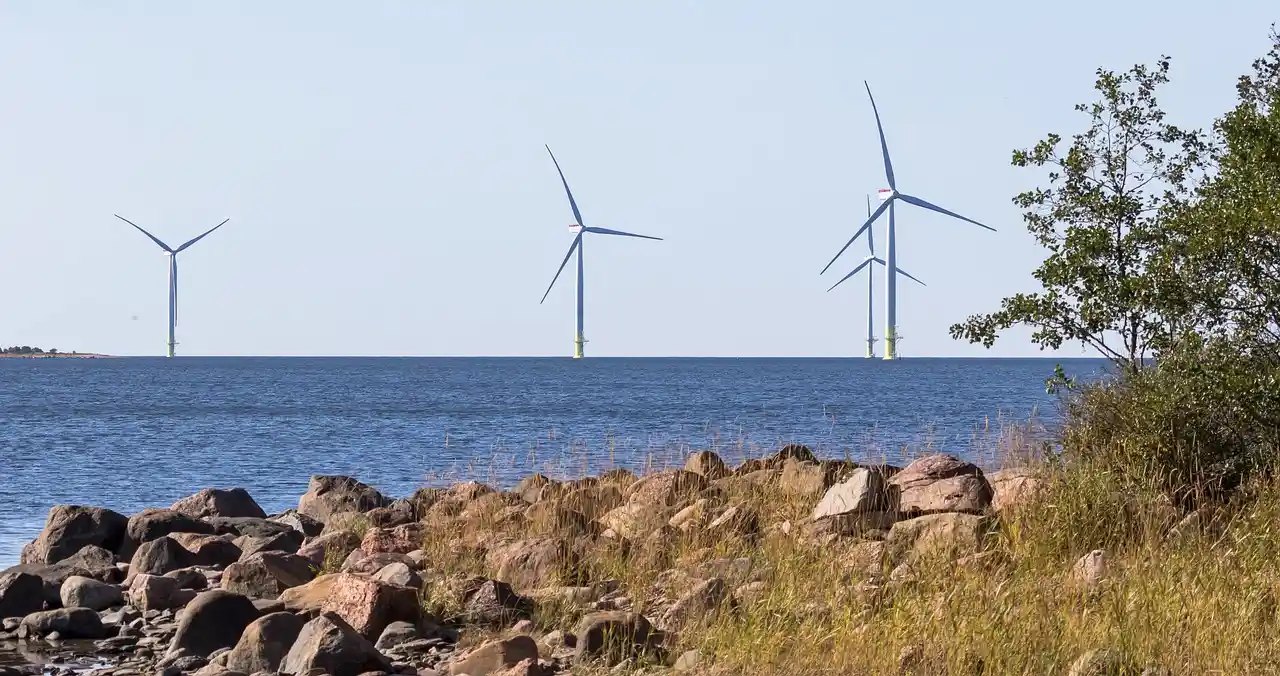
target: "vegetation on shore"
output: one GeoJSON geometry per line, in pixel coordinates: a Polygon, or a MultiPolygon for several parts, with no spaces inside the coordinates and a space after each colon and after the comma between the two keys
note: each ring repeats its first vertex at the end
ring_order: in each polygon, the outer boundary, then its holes
{"type": "Polygon", "coordinates": [[[25,346],[11,346],[0,349],[0,358],[67,358],[100,357],[104,355],[94,353],[62,352],[55,348],[45,349],[39,347],[25,346]]]}

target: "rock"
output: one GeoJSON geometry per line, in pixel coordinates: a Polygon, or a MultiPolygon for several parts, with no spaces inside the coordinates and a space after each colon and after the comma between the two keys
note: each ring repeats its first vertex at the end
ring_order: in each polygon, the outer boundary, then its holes
{"type": "Polygon", "coordinates": [[[224,567],[239,560],[242,554],[240,548],[231,541],[227,535],[218,535],[191,533],[179,533],[168,536],[192,554],[195,566],[224,567]]]}
{"type": "Polygon", "coordinates": [[[859,514],[893,512],[897,509],[895,492],[890,490],[883,474],[864,468],[858,468],[844,481],[831,486],[813,510],[812,516],[814,520],[846,514],[859,514]]]}
{"type": "Polygon", "coordinates": [[[38,576],[20,572],[0,574],[0,618],[24,617],[30,614],[40,611],[44,608],[46,595],[44,580],[38,576]]]}
{"type": "Polygon", "coordinates": [[[706,478],[698,474],[682,470],[654,474],[644,478],[631,485],[628,490],[628,505],[636,508],[651,509],[667,507],[678,509],[693,501],[701,491],[705,490],[709,484],[706,478]]]}
{"type": "Polygon", "coordinates": [[[299,500],[298,512],[325,522],[331,515],[342,512],[366,512],[376,508],[389,505],[391,501],[375,489],[350,477],[339,476],[316,475],[311,477],[307,491],[299,500]]]}
{"type": "Polygon", "coordinates": [[[305,584],[315,578],[310,561],[304,557],[272,551],[253,554],[230,566],[224,571],[221,582],[221,589],[254,598],[276,598],[287,589],[305,584]]]}
{"type": "Polygon", "coordinates": [[[373,579],[385,583],[412,588],[419,591],[423,586],[423,581],[419,575],[407,565],[401,562],[396,562],[386,566],[373,575],[373,579]]]}
{"type": "Polygon", "coordinates": [[[530,600],[514,592],[509,584],[499,581],[487,580],[479,583],[471,590],[463,595],[464,605],[463,616],[466,622],[497,628],[503,628],[519,620],[529,618],[534,605],[530,600]]]}
{"type": "Polygon", "coordinates": [[[170,509],[195,518],[218,517],[246,517],[265,518],[266,514],[243,487],[232,489],[204,489],[175,503],[170,509]]]}
{"type": "Polygon", "coordinates": [[[145,612],[154,610],[158,611],[174,608],[181,597],[177,595],[179,587],[176,579],[166,577],[142,574],[135,576],[131,581],[129,591],[129,600],[131,605],[145,612]]]}
{"type": "Polygon", "coordinates": [[[1105,578],[1108,568],[1108,558],[1105,551],[1100,549],[1096,549],[1081,557],[1072,567],[1072,580],[1080,588],[1086,590],[1093,590],[1099,587],[1105,578]]]}
{"type": "Polygon", "coordinates": [[[303,544],[304,538],[301,532],[290,529],[288,531],[267,537],[258,537],[247,535],[242,536],[235,541],[236,546],[242,551],[241,560],[255,553],[270,551],[292,554],[296,553],[303,544]]]}
{"type": "Polygon", "coordinates": [[[72,556],[87,546],[101,547],[109,551],[117,550],[125,536],[128,519],[122,515],[107,509],[70,505],[58,505],[50,509],[43,529],[36,539],[23,548],[20,559],[20,564],[54,564],[72,556]]]}
{"type": "Polygon", "coordinates": [[[958,513],[943,513],[922,516],[894,523],[885,542],[888,554],[892,560],[942,553],[958,557],[973,554],[980,550],[985,529],[984,518],[975,515],[958,513]]]}
{"type": "Polygon", "coordinates": [[[511,492],[516,495],[529,504],[533,504],[538,502],[542,495],[544,486],[559,483],[540,474],[535,473],[522,479],[511,492]]]}
{"type": "Polygon", "coordinates": [[[352,628],[336,613],[324,612],[305,624],[279,668],[282,673],[299,675],[311,673],[315,670],[333,676],[358,676],[370,671],[387,672],[394,671],[390,661],[381,655],[372,644],[352,628]]]}
{"type": "Polygon", "coordinates": [[[648,652],[653,631],[651,624],[643,615],[620,611],[590,613],[581,619],[573,632],[576,638],[575,661],[580,664],[601,660],[610,667],[648,652]]]}
{"type": "Polygon", "coordinates": [[[208,578],[201,569],[192,567],[168,572],[164,576],[174,579],[177,583],[179,588],[199,591],[206,589],[209,585],[208,578]]]}
{"type": "Polygon", "coordinates": [[[284,524],[302,533],[307,537],[314,537],[320,535],[324,527],[324,523],[307,515],[301,513],[294,509],[289,509],[282,513],[268,518],[271,521],[284,524]]]}
{"type": "Polygon", "coordinates": [[[678,657],[673,666],[673,671],[681,673],[693,672],[697,669],[701,660],[701,652],[695,649],[684,652],[678,657]]]}
{"type": "Polygon", "coordinates": [[[659,626],[669,630],[679,628],[687,623],[700,621],[718,609],[728,597],[728,589],[723,579],[711,578],[697,585],[683,596],[664,613],[659,622],[659,626]]]}
{"type": "MultiPolygon", "coordinates": [[[[63,607],[68,608],[86,608],[96,611],[100,611],[123,604],[123,593],[119,586],[80,576],[71,576],[61,585],[60,594],[63,607]]],[[[0,588],[3,588],[3,578],[0,578],[0,588]]]]}
{"type": "Polygon", "coordinates": [[[368,554],[391,553],[406,554],[411,551],[421,549],[424,537],[424,527],[420,524],[406,524],[389,529],[377,528],[370,528],[361,541],[360,548],[368,554]]]}
{"type": "Polygon", "coordinates": [[[716,453],[709,451],[701,451],[690,454],[683,470],[700,475],[712,481],[728,476],[729,472],[724,462],[716,453]]]}
{"type": "Polygon", "coordinates": [[[417,626],[407,622],[398,621],[391,623],[383,630],[374,646],[381,651],[385,651],[401,644],[420,638],[417,626]]]}
{"type": "Polygon", "coordinates": [[[139,545],[174,533],[183,533],[214,534],[214,527],[210,524],[173,510],[151,508],[134,515],[129,518],[125,537],[121,544],[118,554],[123,558],[131,558],[139,545]]]}
{"type": "Polygon", "coordinates": [[[231,648],[236,645],[246,627],[259,617],[257,610],[249,599],[241,595],[215,589],[198,594],[184,610],[167,655],[194,655],[205,657],[222,648],[231,648]]]}
{"type": "Polygon", "coordinates": [[[228,535],[234,538],[245,536],[260,538],[268,538],[294,531],[291,526],[264,518],[254,517],[209,517],[203,520],[214,528],[216,535],[228,535]]]}
{"type": "Polygon", "coordinates": [[[485,562],[487,567],[497,573],[496,578],[509,583],[518,589],[528,589],[570,583],[576,578],[574,570],[577,564],[577,557],[569,542],[560,538],[537,538],[517,541],[493,547],[486,553],[485,562]]]}
{"type": "Polygon", "coordinates": [[[346,559],[349,554],[361,546],[361,538],[352,531],[344,530],[339,530],[324,534],[303,544],[298,551],[298,555],[305,557],[316,567],[323,567],[331,559],[339,562],[346,559]]]}
{"type": "Polygon", "coordinates": [[[784,463],[779,480],[779,487],[784,494],[802,496],[816,496],[821,495],[825,492],[836,482],[837,464],[790,460],[784,463]]]}
{"type": "Polygon", "coordinates": [[[279,599],[290,610],[296,612],[316,612],[322,608],[340,574],[324,574],[303,585],[286,590],[280,594],[279,599]]]}
{"type": "Polygon", "coordinates": [[[1139,669],[1127,661],[1119,651],[1108,649],[1097,649],[1083,654],[1072,663],[1068,672],[1068,676],[1120,676],[1137,673],[1139,669]]]}
{"type": "Polygon", "coordinates": [[[381,553],[369,555],[358,549],[351,553],[341,567],[341,572],[346,572],[367,575],[373,575],[385,567],[394,563],[404,563],[409,566],[412,562],[405,554],[381,553]]]}
{"type": "Polygon", "coordinates": [[[397,526],[410,524],[414,522],[413,506],[405,500],[396,500],[386,507],[379,507],[364,513],[371,526],[379,528],[392,528],[397,526]]]}
{"type": "Polygon", "coordinates": [[[329,589],[329,593],[321,607],[322,611],[335,613],[359,634],[371,640],[377,639],[385,628],[393,622],[400,621],[415,623],[421,619],[421,607],[419,603],[417,590],[390,584],[357,575],[344,573],[336,576],[329,589]]]}
{"type": "Polygon", "coordinates": [[[512,666],[495,672],[494,671],[493,676],[553,676],[555,672],[549,667],[542,666],[536,658],[527,658],[512,666]]]}
{"type": "Polygon", "coordinates": [[[628,540],[639,540],[668,522],[673,515],[673,510],[664,507],[628,503],[611,510],[597,520],[606,530],[605,535],[609,536],[608,531],[628,540]]]}
{"type": "Polygon", "coordinates": [[[670,518],[667,525],[685,531],[692,529],[705,527],[715,515],[713,511],[713,506],[710,500],[702,498],[677,512],[670,518]]]}
{"type": "Polygon", "coordinates": [[[580,512],[564,507],[558,499],[540,501],[524,510],[523,515],[528,523],[530,534],[541,535],[557,535],[569,537],[594,536],[599,530],[586,515],[580,512]]]}
{"type": "Polygon", "coordinates": [[[592,520],[596,520],[609,511],[618,507],[624,502],[624,496],[622,490],[617,486],[602,484],[591,487],[577,488],[567,492],[558,499],[560,506],[564,508],[581,514],[592,520]]]}
{"type": "Polygon", "coordinates": [[[262,616],[278,612],[283,612],[289,609],[281,599],[251,599],[252,603],[262,616]]]}
{"type": "Polygon", "coordinates": [[[130,562],[129,571],[130,577],[143,574],[152,575],[163,575],[169,572],[196,565],[195,556],[170,537],[162,536],[155,539],[144,542],[137,548],[130,562]]]}
{"type": "Polygon", "coordinates": [[[991,508],[998,513],[1027,503],[1034,499],[1040,490],[1040,481],[1033,469],[1023,467],[1002,470],[985,475],[992,491],[991,508]]]}
{"type": "Polygon", "coordinates": [[[106,582],[115,582],[121,579],[120,572],[116,565],[114,555],[100,547],[89,544],[73,555],[54,564],[22,564],[6,569],[3,573],[24,573],[37,576],[43,580],[45,603],[52,607],[57,607],[61,604],[60,593],[61,586],[66,579],[72,576],[88,577],[106,582]]]}
{"type": "Polygon", "coordinates": [[[924,457],[913,462],[889,480],[889,484],[899,489],[899,510],[905,514],[914,515],[948,512],[980,513],[991,505],[992,495],[991,488],[981,471],[974,465],[951,456],[938,454],[924,457]]]}
{"type": "Polygon", "coordinates": [[[721,540],[738,537],[753,537],[759,533],[759,517],[754,509],[741,505],[731,505],[705,527],[705,535],[711,538],[721,540]]]}
{"type": "Polygon", "coordinates": [[[226,668],[249,674],[264,672],[272,673],[277,671],[297,639],[304,625],[304,620],[291,612],[277,612],[255,619],[246,626],[226,659],[226,668]]]}
{"type": "Polygon", "coordinates": [[[23,633],[47,637],[56,631],[63,639],[100,639],[108,637],[108,630],[102,625],[99,615],[94,611],[87,608],[67,608],[33,613],[26,616],[19,627],[20,636],[23,633]]]}
{"type": "Polygon", "coordinates": [[[466,655],[454,661],[449,667],[449,674],[456,675],[465,674],[469,676],[490,676],[528,659],[537,660],[538,654],[537,643],[526,634],[508,639],[486,642],[466,655]]]}

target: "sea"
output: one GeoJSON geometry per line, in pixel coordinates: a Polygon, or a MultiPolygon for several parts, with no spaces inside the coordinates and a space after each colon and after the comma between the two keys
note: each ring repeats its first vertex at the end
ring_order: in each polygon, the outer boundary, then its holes
{"type": "MultiPolygon", "coordinates": [[[[640,470],[681,466],[690,451],[715,450],[731,463],[772,453],[784,443],[803,443],[824,457],[899,464],[926,453],[947,452],[991,468],[1011,450],[1050,436],[1060,414],[1059,402],[1044,390],[1055,359],[906,359],[890,361],[842,358],[223,358],[0,359],[0,567],[16,563],[23,544],[39,534],[49,507],[60,503],[104,506],[128,515],[147,507],[166,506],[205,487],[245,487],[269,514],[296,506],[312,474],[351,474],[396,498],[421,487],[471,479],[507,487],[533,471],[567,478],[618,467],[640,470]]],[[[1106,376],[1103,360],[1073,359],[1063,363],[1069,373],[1085,380],[1106,376]]]]}

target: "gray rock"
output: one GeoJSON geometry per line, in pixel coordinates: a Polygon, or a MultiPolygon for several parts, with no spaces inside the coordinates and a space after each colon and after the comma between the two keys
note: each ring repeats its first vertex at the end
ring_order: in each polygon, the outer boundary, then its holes
{"type": "Polygon", "coordinates": [[[170,509],[197,518],[220,517],[248,517],[265,518],[266,514],[248,493],[242,488],[231,489],[204,489],[175,503],[170,509]]]}
{"type": "Polygon", "coordinates": [[[301,632],[304,622],[300,617],[288,612],[277,612],[259,618],[250,623],[244,630],[235,646],[227,656],[225,666],[229,669],[251,674],[258,672],[274,672],[278,670],[301,632]]]}
{"type": "Polygon", "coordinates": [[[503,640],[488,641],[449,665],[449,673],[453,675],[466,674],[470,676],[488,676],[496,673],[530,659],[536,661],[538,657],[538,650],[536,642],[526,634],[503,640]]]}
{"type": "Polygon", "coordinates": [[[47,636],[55,632],[65,639],[97,639],[106,638],[108,633],[97,613],[87,608],[68,608],[34,613],[26,616],[17,630],[28,635],[47,636]]]}
{"type": "Polygon", "coordinates": [[[654,632],[650,622],[642,615],[620,611],[593,612],[582,618],[573,632],[576,638],[575,659],[580,665],[599,660],[611,666],[647,653],[652,649],[651,642],[654,632]]]}
{"type": "Polygon", "coordinates": [[[320,521],[304,514],[302,514],[295,509],[290,509],[280,514],[269,517],[268,520],[279,523],[285,524],[298,531],[308,538],[320,535],[324,528],[324,524],[320,521]]]}
{"type": "Polygon", "coordinates": [[[129,517],[126,535],[118,553],[123,558],[131,558],[140,544],[174,533],[214,534],[214,528],[208,523],[173,510],[151,508],[129,517]]]}
{"type": "Polygon", "coordinates": [[[214,527],[216,534],[265,538],[273,537],[293,530],[291,526],[264,518],[240,517],[213,517],[205,520],[214,527]]]}
{"type": "Polygon", "coordinates": [[[43,610],[45,602],[45,587],[43,579],[37,576],[21,572],[0,574],[0,617],[23,617],[29,614],[43,610]]]}
{"type": "Polygon", "coordinates": [[[366,512],[379,507],[388,506],[392,501],[372,487],[347,476],[317,475],[311,477],[307,492],[300,498],[298,511],[321,521],[326,521],[330,515],[342,512],[366,512]]]}
{"type": "Polygon", "coordinates": [[[163,575],[170,572],[195,565],[194,556],[174,539],[164,536],[144,542],[137,548],[130,562],[129,573],[130,577],[143,574],[152,575],[163,575]]]}
{"type": "Polygon", "coordinates": [[[199,591],[203,590],[209,586],[208,579],[205,574],[201,569],[194,567],[190,567],[167,572],[163,576],[174,579],[177,583],[179,588],[199,591]]]}
{"type": "Polygon", "coordinates": [[[882,473],[860,468],[853,471],[847,480],[830,487],[812,513],[813,520],[845,514],[896,511],[897,505],[882,473]]]}
{"type": "Polygon", "coordinates": [[[255,598],[276,598],[287,589],[305,584],[314,578],[314,571],[309,560],[303,557],[279,552],[259,552],[227,567],[222,578],[221,585],[223,589],[255,598]]]}
{"type": "Polygon", "coordinates": [[[260,616],[249,598],[221,590],[210,590],[197,595],[184,612],[168,651],[168,655],[192,655],[207,656],[221,648],[231,648],[236,645],[246,627],[260,616]]]}
{"type": "Polygon", "coordinates": [[[144,613],[157,612],[175,607],[176,603],[182,599],[174,599],[179,589],[177,580],[168,577],[149,575],[136,575],[131,582],[129,590],[129,600],[130,604],[144,613]]]}
{"type": "Polygon", "coordinates": [[[267,537],[242,536],[235,541],[242,551],[242,559],[255,553],[267,551],[277,551],[291,554],[296,553],[304,541],[304,536],[299,532],[291,529],[283,533],[267,537]]]}
{"type": "Polygon", "coordinates": [[[50,510],[44,528],[38,537],[23,549],[20,560],[21,564],[54,564],[72,556],[88,545],[96,546],[113,551],[119,547],[125,535],[128,519],[122,515],[107,509],[70,505],[57,505],[50,510]]]}
{"type": "Polygon", "coordinates": [[[119,586],[80,576],[71,576],[62,584],[60,591],[62,605],[67,608],[88,608],[95,611],[100,611],[123,604],[123,593],[119,586]]]}
{"type": "Polygon", "coordinates": [[[390,672],[392,668],[391,662],[381,655],[373,645],[353,629],[337,613],[323,612],[305,625],[282,663],[280,671],[289,674],[308,674],[317,669],[332,676],[357,676],[371,671],[390,672]]]}
{"type": "Polygon", "coordinates": [[[379,650],[384,651],[420,638],[418,630],[414,624],[406,622],[391,622],[382,632],[374,646],[379,650]]]}
{"type": "Polygon", "coordinates": [[[324,566],[328,559],[344,560],[360,547],[361,538],[352,531],[344,530],[337,530],[315,537],[304,543],[297,553],[305,557],[316,567],[324,566]]]}
{"type": "Polygon", "coordinates": [[[417,589],[421,589],[423,585],[422,579],[416,572],[403,562],[395,562],[384,567],[374,574],[374,579],[385,582],[417,589]]]}

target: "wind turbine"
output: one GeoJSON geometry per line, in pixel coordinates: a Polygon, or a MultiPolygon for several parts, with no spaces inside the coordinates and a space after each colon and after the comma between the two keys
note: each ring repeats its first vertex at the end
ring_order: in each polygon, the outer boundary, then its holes
{"type": "Polygon", "coordinates": [[[821,272],[826,272],[834,263],[863,232],[868,230],[874,221],[887,210],[889,214],[887,235],[886,292],[886,348],[884,358],[890,360],[896,357],[897,324],[896,319],[896,273],[900,272],[896,265],[896,237],[894,203],[900,201],[964,221],[994,232],[993,228],[933,204],[923,199],[898,191],[894,174],[878,112],[868,84],[864,82],[876,119],[885,170],[889,188],[878,191],[882,203],[821,272]]]}
{"type": "Polygon", "coordinates": [[[604,235],[612,235],[661,241],[661,238],[624,232],[598,227],[584,226],[582,217],[562,171],[549,147],[546,147],[561,178],[576,222],[568,227],[575,237],[561,265],[539,304],[544,302],[561,273],[576,250],[577,253],[576,329],[574,343],[574,359],[584,357],[584,344],[586,340],[583,333],[584,315],[583,295],[584,291],[583,260],[584,235],[588,233],[604,235]]]}
{"type": "MultiPolygon", "coordinates": [[[[867,279],[867,318],[866,322],[867,334],[867,348],[866,359],[874,358],[874,346],[875,340],[873,326],[874,300],[874,275],[868,270],[867,279]]],[[[883,267],[887,266],[886,262],[875,255],[873,229],[869,229],[867,233],[868,250],[869,254],[859,265],[829,288],[828,293],[872,263],[877,263],[883,267]]],[[[900,268],[896,268],[896,272],[903,275],[924,286],[923,282],[900,268]]],[[[868,195],[867,202],[868,217],[872,214],[868,195]]]]}
{"type": "Polygon", "coordinates": [[[222,226],[229,221],[229,218],[200,235],[175,248],[171,247],[147,231],[131,221],[117,214],[115,217],[129,224],[144,234],[162,249],[170,259],[169,270],[169,294],[168,309],[169,313],[168,328],[167,356],[171,358],[175,356],[175,330],[177,311],[177,255],[222,226]]]}

